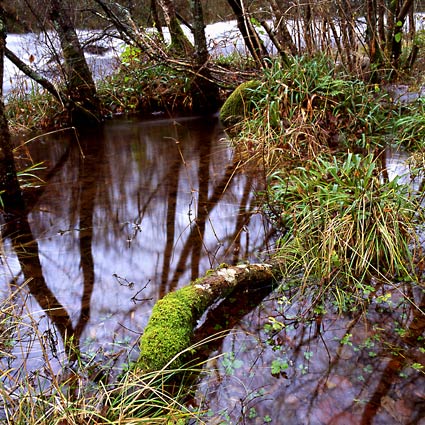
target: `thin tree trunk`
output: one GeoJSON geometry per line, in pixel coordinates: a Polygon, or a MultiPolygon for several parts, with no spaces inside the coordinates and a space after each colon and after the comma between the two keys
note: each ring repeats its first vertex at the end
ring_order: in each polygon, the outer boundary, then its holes
{"type": "Polygon", "coordinates": [[[309,54],[312,54],[314,49],[313,33],[312,28],[312,6],[310,2],[310,0],[308,0],[304,6],[303,22],[304,28],[303,27],[306,46],[306,49],[309,54]]]}
{"type": "Polygon", "coordinates": [[[6,46],[5,51],[5,56],[20,70],[26,75],[33,80],[39,84],[57,99],[61,102],[66,102],[66,97],[56,89],[56,88],[51,82],[41,75],[39,74],[24,62],[18,57],[10,50],[6,46]]]}
{"type": "Polygon", "coordinates": [[[413,9],[414,0],[405,0],[402,4],[398,3],[396,10],[394,26],[394,31],[392,39],[392,45],[391,54],[393,66],[397,69],[399,66],[399,60],[402,52],[403,30],[404,25],[407,17],[411,9],[413,9]]]}
{"type": "Polygon", "coordinates": [[[202,7],[201,0],[191,0],[190,4],[193,18],[193,29],[195,49],[194,65],[195,75],[191,85],[192,103],[193,110],[197,112],[214,112],[218,109],[220,100],[218,87],[216,83],[212,81],[211,75],[207,66],[209,58],[205,33],[205,26],[202,7]]]}
{"type": "Polygon", "coordinates": [[[50,4],[49,17],[59,37],[65,66],[66,79],[68,94],[73,103],[76,107],[71,111],[72,121],[77,125],[96,122],[100,122],[100,108],[92,75],[87,63],[75,29],[67,12],[64,7],[64,3],[59,0],[51,0],[50,4]]]}
{"type": "Polygon", "coordinates": [[[162,10],[164,17],[166,23],[170,33],[171,41],[171,45],[170,47],[171,51],[180,56],[186,57],[190,57],[193,53],[193,47],[181,28],[180,23],[177,17],[173,1],[171,0],[158,0],[158,4],[159,4],[162,10]]]}
{"type": "Polygon", "coordinates": [[[298,54],[298,50],[287,27],[286,20],[283,12],[279,6],[276,0],[269,0],[272,9],[275,17],[276,26],[275,30],[277,42],[281,45],[284,51],[288,50],[294,56],[298,54]]]}
{"type": "Polygon", "coordinates": [[[153,25],[154,28],[156,28],[160,36],[161,40],[164,40],[164,37],[161,24],[159,18],[156,0],[151,0],[150,8],[151,10],[153,25]]]}
{"type": "Polygon", "coordinates": [[[237,21],[238,28],[242,35],[246,46],[254,59],[260,66],[264,66],[265,64],[264,60],[269,57],[266,49],[245,12],[243,0],[228,0],[228,3],[232,9],[236,17],[237,21]]]}

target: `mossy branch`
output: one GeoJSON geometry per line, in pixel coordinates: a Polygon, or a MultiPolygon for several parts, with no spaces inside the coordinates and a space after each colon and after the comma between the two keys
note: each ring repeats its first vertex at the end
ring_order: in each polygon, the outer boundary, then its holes
{"type": "Polygon", "coordinates": [[[149,322],[140,340],[141,350],[138,366],[145,371],[159,370],[166,367],[179,367],[185,359],[177,355],[188,349],[192,343],[193,331],[198,321],[209,306],[219,299],[227,297],[237,288],[255,288],[271,282],[279,275],[279,267],[269,264],[245,264],[231,267],[225,266],[205,276],[174,292],[168,294],[155,305],[149,322]]]}

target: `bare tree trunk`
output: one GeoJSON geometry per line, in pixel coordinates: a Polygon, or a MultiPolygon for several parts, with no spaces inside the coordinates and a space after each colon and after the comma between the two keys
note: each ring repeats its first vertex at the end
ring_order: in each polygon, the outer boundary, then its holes
{"type": "MultiPolygon", "coordinates": [[[[369,53],[369,57],[371,68],[377,68],[381,65],[382,59],[382,52],[381,47],[383,47],[382,40],[380,44],[378,37],[377,24],[378,24],[377,15],[377,7],[376,0],[367,0],[366,9],[367,7],[367,40],[369,53]]],[[[377,76],[373,75],[372,80],[377,76]]]]}
{"type": "Polygon", "coordinates": [[[220,100],[218,87],[216,83],[212,81],[211,75],[208,66],[209,56],[205,33],[205,26],[202,7],[201,0],[190,0],[193,19],[193,29],[195,49],[195,58],[194,63],[195,75],[191,89],[193,110],[197,112],[214,112],[218,109],[220,100]]]}
{"type": "Polygon", "coordinates": [[[312,6],[310,2],[310,0],[308,0],[304,6],[303,22],[304,26],[304,36],[306,45],[306,49],[309,54],[313,54],[314,49],[314,45],[312,25],[312,18],[313,20],[312,11],[312,6]]]}
{"type": "Polygon", "coordinates": [[[7,119],[5,115],[3,99],[3,93],[4,59],[4,55],[6,40],[6,31],[4,19],[4,11],[0,6],[0,207],[5,211],[6,215],[22,212],[24,208],[24,204],[19,183],[17,176],[10,136],[7,119]]]}
{"type": "Polygon", "coordinates": [[[406,0],[403,2],[397,2],[398,4],[396,10],[392,40],[391,54],[393,66],[397,69],[399,66],[399,60],[401,55],[402,49],[403,33],[403,29],[405,22],[410,10],[413,9],[414,0],[406,0]]]}
{"type": "Polygon", "coordinates": [[[298,54],[298,50],[296,46],[288,29],[284,13],[279,6],[276,0],[269,0],[270,5],[274,13],[275,21],[275,28],[276,38],[279,43],[285,51],[287,50],[294,56],[298,54]]]}
{"type": "Polygon", "coordinates": [[[162,10],[164,17],[165,21],[170,32],[171,41],[171,45],[170,47],[171,51],[178,55],[185,57],[193,55],[193,47],[181,28],[180,23],[177,17],[173,1],[171,0],[157,0],[162,10]]]}
{"type": "Polygon", "coordinates": [[[151,0],[151,4],[150,7],[152,16],[153,26],[157,30],[159,34],[161,39],[164,40],[164,37],[161,24],[159,18],[157,6],[157,1],[155,0],[151,0]]]}
{"type": "Polygon", "coordinates": [[[377,12],[377,17],[378,27],[377,36],[379,40],[379,42],[383,45],[385,45],[386,41],[385,26],[385,14],[386,16],[385,10],[386,12],[385,0],[377,0],[377,6],[376,4],[377,12]]]}
{"type": "Polygon", "coordinates": [[[236,17],[237,21],[238,28],[242,35],[246,45],[249,51],[254,59],[261,67],[265,65],[264,59],[268,58],[268,53],[263,43],[252,25],[251,21],[247,15],[244,7],[243,0],[228,0],[228,3],[232,9],[236,17]]]}
{"type": "Polygon", "coordinates": [[[87,63],[75,29],[71,21],[69,14],[66,10],[63,2],[59,0],[50,0],[49,17],[59,37],[65,66],[67,88],[68,94],[73,103],[73,107],[71,113],[73,123],[77,125],[96,122],[100,122],[100,108],[92,75],[87,63]]]}

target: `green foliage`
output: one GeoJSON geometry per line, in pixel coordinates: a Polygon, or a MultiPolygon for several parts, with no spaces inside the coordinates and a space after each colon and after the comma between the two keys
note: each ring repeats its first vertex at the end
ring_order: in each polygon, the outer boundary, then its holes
{"type": "Polygon", "coordinates": [[[394,118],[394,128],[395,132],[394,141],[393,141],[396,146],[403,146],[407,147],[411,150],[419,150],[423,148],[425,141],[425,98],[419,98],[417,102],[403,106],[403,111],[394,118]]]}
{"type": "Polygon", "coordinates": [[[114,114],[162,110],[171,111],[177,108],[182,111],[191,109],[191,98],[188,94],[190,82],[185,74],[177,71],[161,63],[153,62],[136,48],[127,46],[121,57],[121,63],[116,73],[98,83],[98,95],[105,110],[105,114],[114,114]]]}
{"type": "Polygon", "coordinates": [[[276,376],[285,375],[286,371],[290,366],[290,365],[287,359],[283,359],[279,358],[272,361],[271,366],[271,374],[276,376]]]}
{"type": "Polygon", "coordinates": [[[251,115],[244,121],[236,141],[243,146],[247,157],[261,156],[262,160],[267,159],[266,164],[274,164],[273,160],[284,161],[296,158],[304,159],[313,157],[324,151],[332,152],[336,149],[354,149],[373,150],[382,144],[382,135],[388,132],[388,116],[394,107],[389,102],[385,102],[388,96],[376,89],[375,85],[368,85],[361,81],[350,77],[340,72],[328,57],[320,56],[313,58],[301,57],[292,59],[289,67],[276,60],[270,62],[270,66],[264,70],[263,83],[258,85],[251,97],[254,101],[254,109],[251,115]]]}
{"type": "Polygon", "coordinates": [[[413,251],[416,244],[416,234],[415,227],[421,211],[419,201],[412,196],[407,185],[400,184],[398,178],[386,182],[380,173],[377,160],[371,155],[363,156],[349,153],[344,159],[319,157],[294,170],[289,174],[278,172],[273,174],[269,192],[270,200],[268,210],[275,224],[280,227],[283,235],[279,242],[279,255],[287,266],[289,274],[302,271],[304,283],[313,282],[318,285],[323,294],[331,292],[335,300],[341,308],[347,300],[346,291],[362,296],[364,287],[372,276],[387,276],[402,279],[414,279],[413,262],[413,251]]]}
{"type": "Polygon", "coordinates": [[[226,375],[234,375],[235,371],[243,366],[243,362],[241,360],[237,359],[236,358],[235,353],[231,352],[230,353],[226,353],[223,355],[222,362],[222,366],[224,367],[226,375]]]}

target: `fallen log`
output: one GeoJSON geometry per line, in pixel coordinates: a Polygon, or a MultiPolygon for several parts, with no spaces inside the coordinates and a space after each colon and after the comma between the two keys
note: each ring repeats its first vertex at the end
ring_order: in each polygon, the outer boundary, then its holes
{"type": "Polygon", "coordinates": [[[141,338],[140,344],[141,352],[137,363],[138,367],[145,371],[160,370],[167,367],[175,368],[181,365],[185,359],[180,353],[188,349],[191,345],[194,330],[199,320],[207,309],[217,301],[227,297],[236,289],[249,288],[253,289],[262,285],[269,284],[281,275],[279,264],[243,264],[235,266],[229,266],[225,265],[216,270],[208,272],[205,276],[176,291],[169,293],[155,304],[149,321],[141,338]]]}

